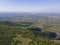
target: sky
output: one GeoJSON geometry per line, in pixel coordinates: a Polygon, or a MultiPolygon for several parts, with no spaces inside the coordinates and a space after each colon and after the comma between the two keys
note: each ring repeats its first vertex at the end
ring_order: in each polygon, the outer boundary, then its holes
{"type": "Polygon", "coordinates": [[[60,12],[60,0],[0,0],[0,12],[56,12],[54,13],[59,12],[60,12]]]}

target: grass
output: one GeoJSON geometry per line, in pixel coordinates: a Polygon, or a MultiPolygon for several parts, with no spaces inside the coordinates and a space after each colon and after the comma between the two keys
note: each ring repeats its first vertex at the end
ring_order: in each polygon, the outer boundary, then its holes
{"type": "Polygon", "coordinates": [[[28,45],[30,41],[31,43],[32,40],[27,38],[23,38],[21,33],[20,35],[18,35],[20,34],[16,34],[17,36],[18,37],[14,38],[14,40],[18,40],[18,41],[23,43],[19,43],[16,45],[28,45]]]}

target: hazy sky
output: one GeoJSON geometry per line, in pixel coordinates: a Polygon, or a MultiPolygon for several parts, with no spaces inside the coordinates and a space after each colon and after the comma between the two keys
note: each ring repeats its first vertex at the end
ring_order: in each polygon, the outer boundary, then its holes
{"type": "Polygon", "coordinates": [[[0,0],[0,12],[60,12],[60,0],[0,0]]]}

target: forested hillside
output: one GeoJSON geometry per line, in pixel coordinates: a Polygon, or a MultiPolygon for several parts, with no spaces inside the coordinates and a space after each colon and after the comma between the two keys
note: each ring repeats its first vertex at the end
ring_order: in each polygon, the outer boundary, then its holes
{"type": "Polygon", "coordinates": [[[30,22],[23,22],[25,23],[18,22],[20,23],[16,22],[12,22],[4,21],[0,21],[0,45],[60,45],[60,44],[55,43],[53,40],[55,40],[55,39],[57,36],[58,35],[54,32],[47,31],[49,32],[46,31],[43,31],[43,29],[38,27],[34,26],[34,24],[30,22]]]}

